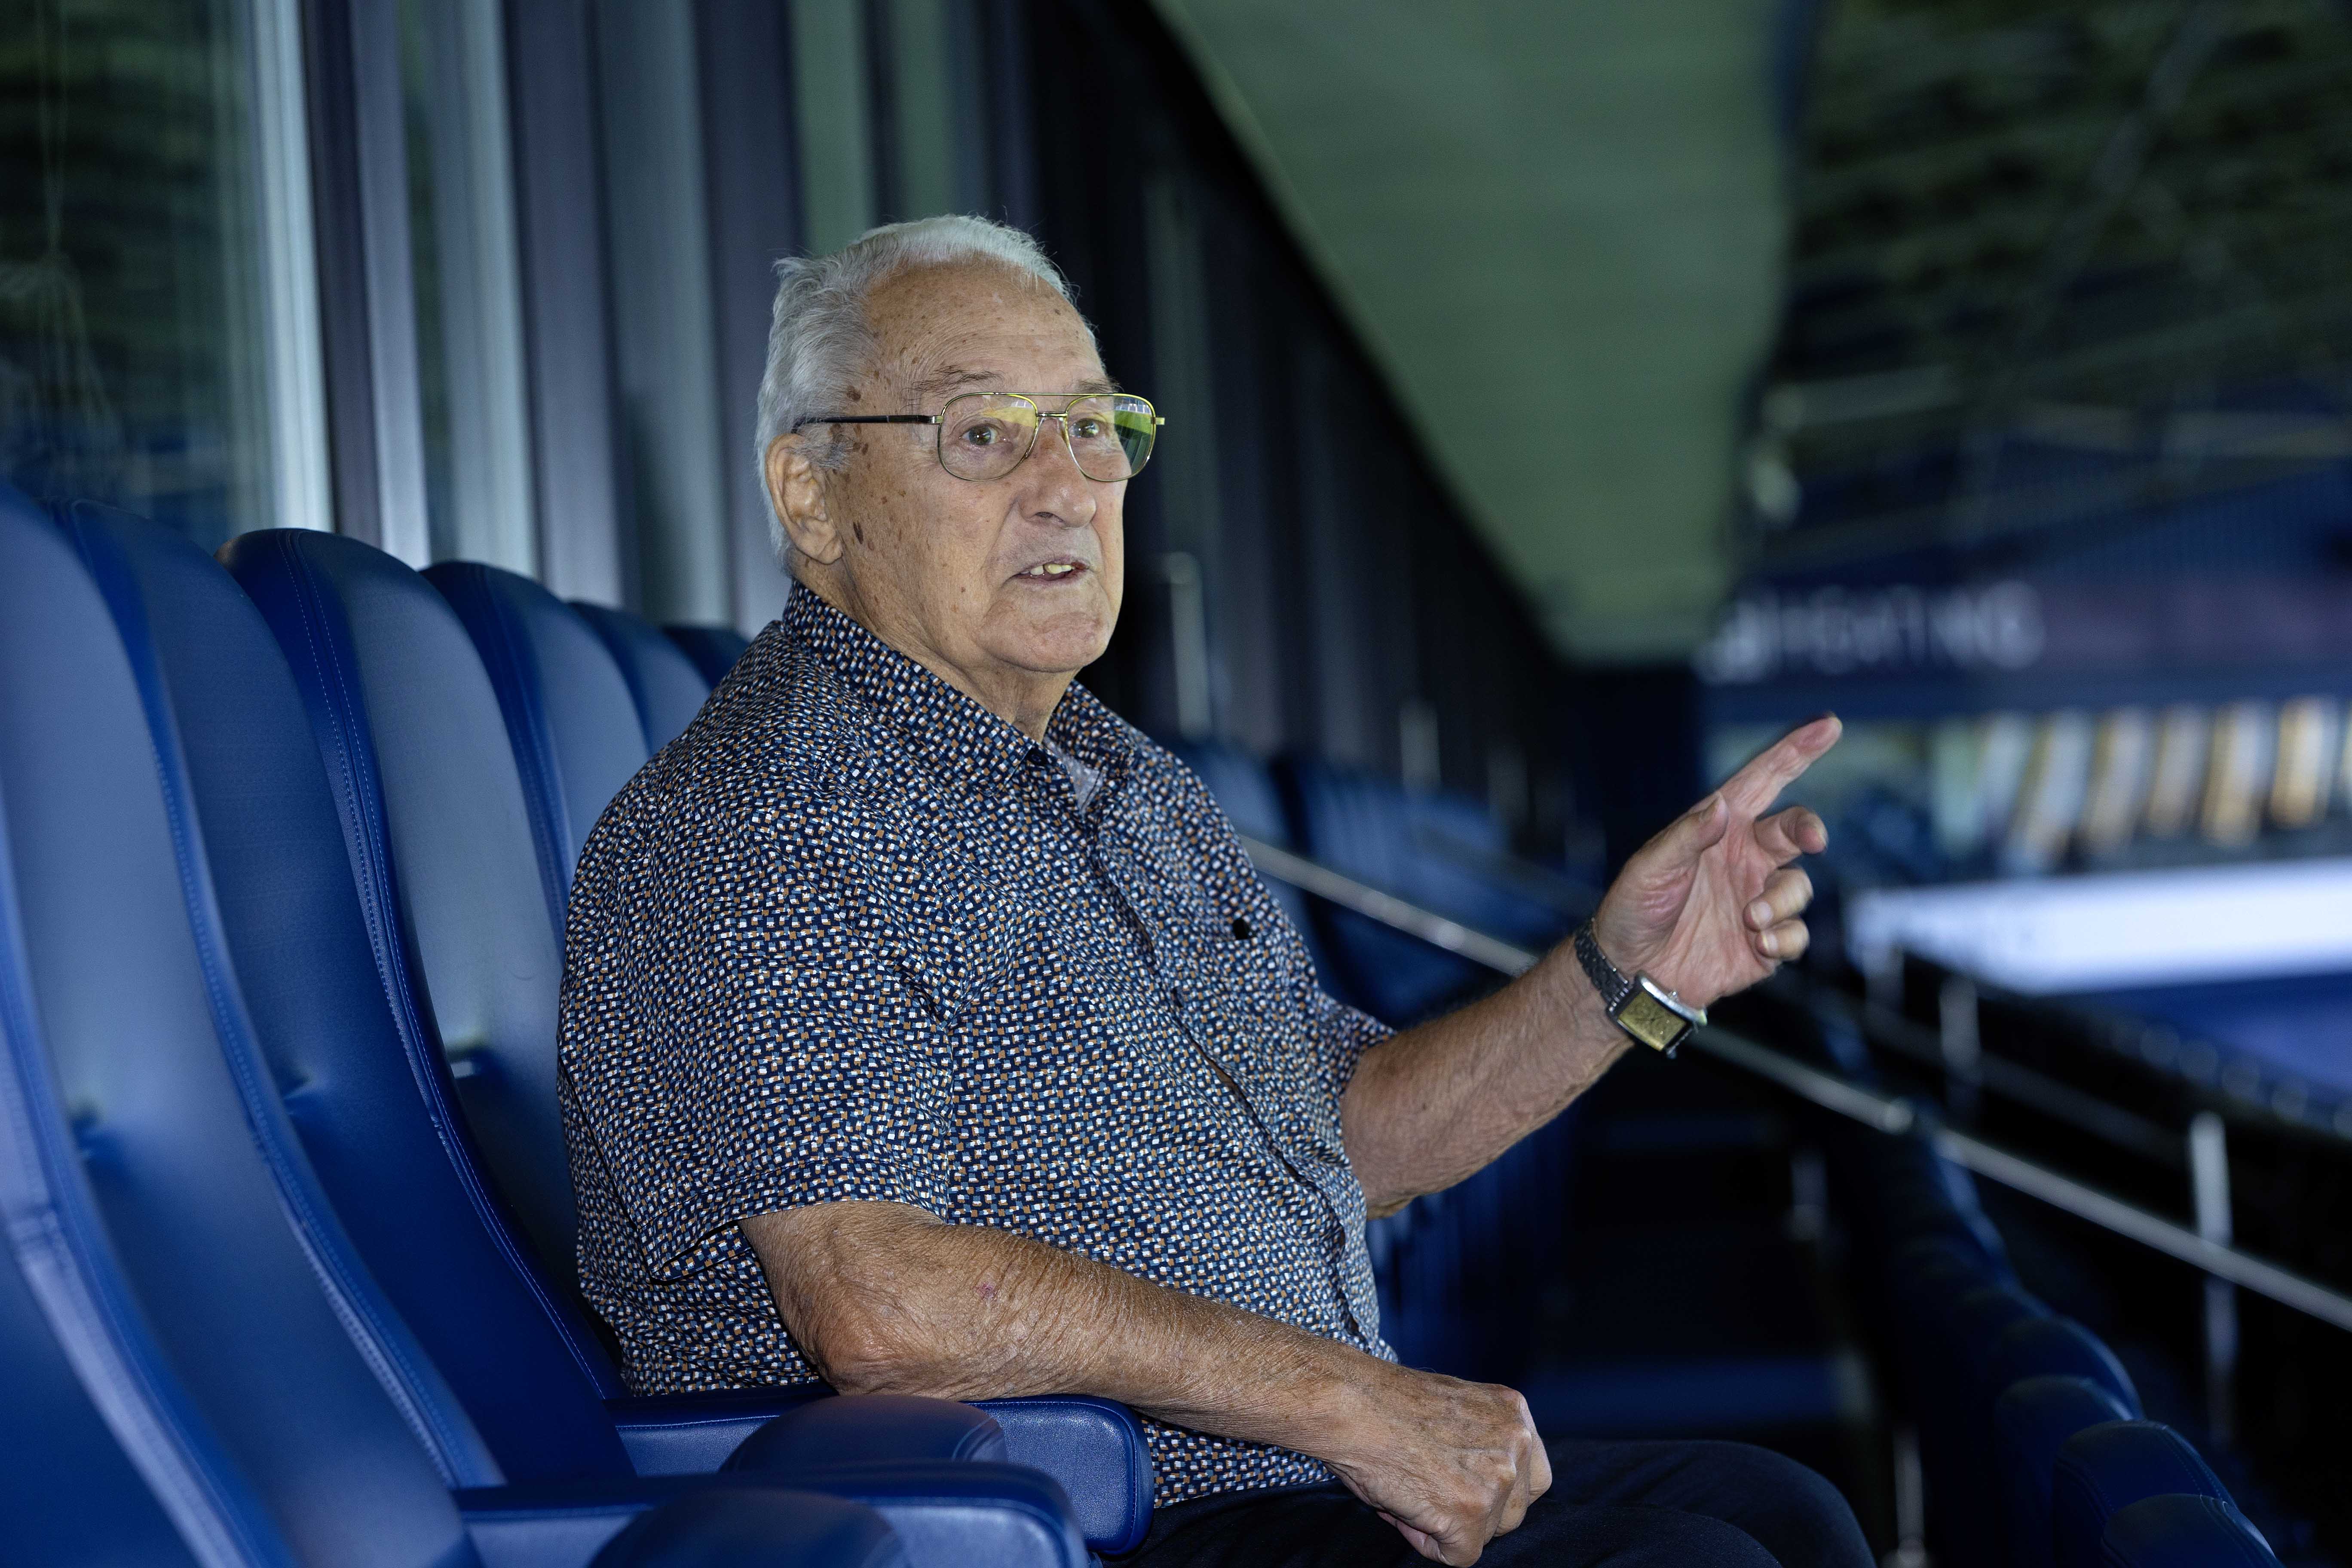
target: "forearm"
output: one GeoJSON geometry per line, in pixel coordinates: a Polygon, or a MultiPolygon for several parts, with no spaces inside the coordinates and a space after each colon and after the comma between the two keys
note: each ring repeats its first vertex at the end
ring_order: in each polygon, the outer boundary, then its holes
{"type": "Polygon", "coordinates": [[[943,1223],[921,1211],[892,1203],[840,1203],[747,1219],[742,1227],[760,1256],[787,1326],[829,1383],[845,1392],[891,1392],[966,1400],[1070,1393],[1103,1396],[1193,1429],[1323,1455],[1368,1384],[1393,1368],[1350,1347],[1213,1300],[1154,1285],[1111,1267],[999,1230],[943,1223]]]}
{"type": "Polygon", "coordinates": [[[1529,972],[1486,999],[1390,1038],[1362,1057],[1341,1105],[1347,1152],[1374,1216],[1394,1211],[1415,1195],[1446,1188],[1474,1173],[1555,1115],[1600,1078],[1627,1045],[1570,950],[1563,943],[1529,972]]]}

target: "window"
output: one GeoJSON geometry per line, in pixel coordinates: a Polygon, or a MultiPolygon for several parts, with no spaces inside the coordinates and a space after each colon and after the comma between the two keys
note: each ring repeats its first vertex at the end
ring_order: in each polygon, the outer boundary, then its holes
{"type": "Polygon", "coordinates": [[[0,61],[0,477],[37,500],[98,499],[157,518],[208,546],[254,527],[328,525],[329,500],[296,12],[289,0],[38,0],[0,61]]]}

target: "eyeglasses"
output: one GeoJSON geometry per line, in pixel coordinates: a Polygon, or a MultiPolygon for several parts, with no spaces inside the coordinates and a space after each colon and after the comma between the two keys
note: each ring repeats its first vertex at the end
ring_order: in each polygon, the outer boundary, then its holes
{"type": "Polygon", "coordinates": [[[1045,421],[1057,421],[1076,468],[1087,479],[1105,483],[1134,479],[1150,459],[1159,427],[1166,423],[1147,399],[1127,394],[1045,395],[1048,401],[1069,400],[1062,409],[1048,412],[1034,396],[984,391],[952,396],[938,415],[821,416],[796,420],[793,430],[818,424],[931,425],[939,426],[937,454],[943,469],[960,479],[982,482],[1006,477],[1032,454],[1045,421]]]}

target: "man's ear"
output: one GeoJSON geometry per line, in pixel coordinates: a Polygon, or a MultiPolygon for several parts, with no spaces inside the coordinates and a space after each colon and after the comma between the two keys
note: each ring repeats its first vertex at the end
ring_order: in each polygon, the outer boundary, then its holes
{"type": "Polygon", "coordinates": [[[806,560],[829,565],[840,559],[845,546],[841,532],[828,514],[822,472],[811,460],[800,434],[779,435],[767,448],[763,467],[770,500],[794,551],[806,560]]]}

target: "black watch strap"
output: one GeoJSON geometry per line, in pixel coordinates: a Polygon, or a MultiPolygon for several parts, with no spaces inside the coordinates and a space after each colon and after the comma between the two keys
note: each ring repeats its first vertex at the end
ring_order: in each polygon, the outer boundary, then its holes
{"type": "Polygon", "coordinates": [[[1643,973],[1629,980],[1599,948],[1591,920],[1577,929],[1572,939],[1580,964],[1599,993],[1612,1021],[1634,1040],[1669,1058],[1706,1018],[1705,1009],[1690,1007],[1643,973]]]}
{"type": "Polygon", "coordinates": [[[1635,984],[1616,968],[1598,945],[1592,921],[1589,920],[1577,928],[1573,936],[1574,950],[1583,970],[1601,995],[1606,1007],[1613,1014],[1633,989],[1635,984]]]}

